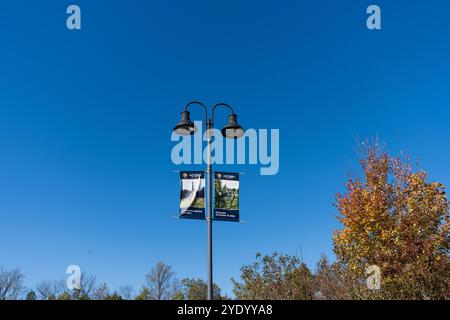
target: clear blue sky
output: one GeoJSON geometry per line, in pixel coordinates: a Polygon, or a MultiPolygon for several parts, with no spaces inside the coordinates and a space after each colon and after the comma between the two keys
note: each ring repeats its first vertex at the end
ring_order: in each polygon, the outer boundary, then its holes
{"type": "MultiPolygon", "coordinates": [[[[279,128],[281,137],[280,172],[275,176],[260,176],[258,166],[241,166],[226,168],[248,173],[241,178],[241,216],[247,223],[215,223],[215,279],[228,295],[231,291],[230,277],[238,277],[240,266],[254,261],[255,252],[269,253],[275,250],[291,254],[301,251],[304,259],[312,268],[323,252],[333,258],[331,235],[339,226],[335,218],[334,193],[342,191],[347,174],[359,174],[355,140],[378,136],[392,153],[407,152],[431,173],[431,178],[449,185],[450,26],[448,1],[243,1],[239,0],[213,1],[60,1],[18,1],[2,1],[0,13],[0,264],[7,268],[20,267],[26,275],[26,284],[31,287],[43,279],[65,278],[65,268],[70,264],[77,264],[114,288],[124,284],[140,287],[149,268],[160,259],[172,266],[179,277],[206,277],[206,224],[198,221],[182,221],[172,218],[178,211],[179,185],[177,169],[202,169],[197,166],[176,168],[171,161],[171,131],[185,103],[194,98],[210,104],[224,100],[234,106],[243,125],[248,128],[279,128]],[[73,3],[80,5],[82,12],[82,31],[72,32],[65,29],[66,7],[73,3]],[[382,31],[369,31],[365,25],[367,5],[375,3],[382,8],[382,31]]],[[[200,118],[200,111],[193,111],[193,118],[200,118]]]]}

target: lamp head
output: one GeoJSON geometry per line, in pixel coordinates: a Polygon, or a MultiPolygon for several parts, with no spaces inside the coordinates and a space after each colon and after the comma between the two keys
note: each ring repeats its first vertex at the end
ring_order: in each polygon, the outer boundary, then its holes
{"type": "Polygon", "coordinates": [[[228,116],[228,122],[221,131],[223,136],[227,138],[231,138],[236,139],[242,137],[245,133],[244,129],[238,124],[237,119],[237,115],[233,113],[228,116]]]}
{"type": "Polygon", "coordinates": [[[174,127],[173,131],[178,134],[181,135],[191,135],[197,132],[198,129],[190,119],[190,114],[188,111],[185,111],[181,112],[181,119],[179,123],[174,127]]]}

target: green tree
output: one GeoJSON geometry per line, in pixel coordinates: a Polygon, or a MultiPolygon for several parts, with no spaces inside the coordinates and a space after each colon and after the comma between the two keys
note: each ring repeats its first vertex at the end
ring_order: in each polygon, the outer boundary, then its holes
{"type": "Polygon", "coordinates": [[[34,290],[31,290],[27,292],[26,296],[26,300],[36,300],[37,298],[36,294],[34,290]]]}
{"type": "MultiPolygon", "coordinates": [[[[174,294],[173,299],[180,300],[207,300],[207,284],[204,280],[200,279],[189,278],[181,279],[181,284],[179,290],[174,294]]],[[[221,295],[221,290],[217,284],[213,284],[213,298],[216,300],[222,300],[226,298],[221,295]]]]}
{"type": "Polygon", "coordinates": [[[176,291],[174,295],[172,296],[172,300],[185,300],[186,298],[184,294],[181,290],[177,290],[179,291],[176,291]]]}
{"type": "Polygon", "coordinates": [[[135,300],[150,300],[150,296],[148,288],[144,287],[143,287],[141,291],[135,298],[135,300]]]}
{"type": "Polygon", "coordinates": [[[113,294],[109,294],[103,299],[106,300],[123,300],[122,296],[118,293],[115,290],[113,294]]]}
{"type": "Polygon", "coordinates": [[[311,272],[305,264],[297,257],[274,252],[272,255],[262,255],[258,253],[256,256],[257,261],[250,265],[246,265],[241,268],[241,276],[242,284],[232,279],[233,285],[233,292],[238,299],[251,299],[264,300],[268,299],[277,300],[304,299],[313,299],[315,295],[314,278],[311,272]]]}
{"type": "Polygon", "coordinates": [[[223,208],[225,207],[224,194],[225,191],[221,183],[217,178],[214,183],[214,195],[215,201],[214,206],[218,208],[223,208]]]}

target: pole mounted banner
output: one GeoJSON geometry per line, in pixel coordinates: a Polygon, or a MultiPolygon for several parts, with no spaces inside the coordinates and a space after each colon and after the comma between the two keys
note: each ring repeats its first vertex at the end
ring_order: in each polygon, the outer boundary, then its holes
{"type": "Polygon", "coordinates": [[[214,220],[223,221],[239,222],[239,173],[219,172],[215,172],[214,177],[214,220]]]}
{"type": "Polygon", "coordinates": [[[179,218],[190,219],[200,219],[205,220],[205,176],[203,171],[180,171],[180,183],[181,187],[180,200],[180,207],[179,218]]]}
{"type": "MultiPolygon", "coordinates": [[[[211,135],[207,135],[207,168],[205,172],[199,171],[185,171],[180,173],[181,183],[181,187],[180,218],[197,219],[204,219],[207,223],[207,247],[208,257],[207,296],[207,300],[213,300],[213,230],[212,225],[214,220],[229,221],[234,221],[239,222],[239,199],[238,195],[239,181],[239,175],[235,173],[216,173],[213,178],[212,157],[212,152],[213,148],[211,135]],[[205,179],[208,182],[206,186],[208,199],[207,204],[207,216],[205,210],[205,179]],[[213,213],[213,195],[216,201],[216,208],[213,213]],[[216,193],[213,194],[213,184],[216,183],[216,193]],[[204,178],[206,173],[207,179],[204,178]]],[[[229,121],[221,131],[224,138],[235,139],[245,136],[245,130],[237,123],[237,116],[232,107],[225,103],[218,103],[210,108],[201,102],[197,101],[191,101],[185,106],[184,110],[181,114],[181,120],[176,125],[173,130],[175,134],[186,136],[194,135],[198,130],[195,124],[190,119],[190,115],[189,108],[193,105],[198,105],[202,107],[204,112],[207,132],[214,129],[214,111],[219,107],[228,109],[230,113],[228,117],[229,121]]]]}

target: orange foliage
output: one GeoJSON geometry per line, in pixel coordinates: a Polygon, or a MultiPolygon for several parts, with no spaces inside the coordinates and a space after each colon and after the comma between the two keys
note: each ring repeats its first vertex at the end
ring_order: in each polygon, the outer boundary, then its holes
{"type": "Polygon", "coordinates": [[[366,266],[374,264],[382,269],[382,290],[378,293],[379,297],[416,299],[448,298],[450,294],[450,262],[449,258],[450,242],[450,226],[449,203],[446,197],[445,187],[439,182],[428,183],[426,171],[414,172],[408,160],[404,161],[399,158],[390,157],[379,145],[375,145],[363,148],[364,157],[361,161],[364,179],[349,179],[346,186],[346,194],[337,194],[335,204],[339,211],[338,220],[343,224],[343,228],[334,234],[334,249],[339,261],[356,277],[363,277],[366,266]]]}

